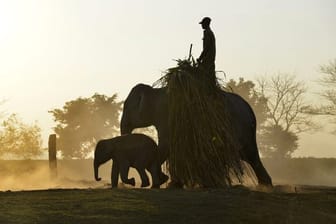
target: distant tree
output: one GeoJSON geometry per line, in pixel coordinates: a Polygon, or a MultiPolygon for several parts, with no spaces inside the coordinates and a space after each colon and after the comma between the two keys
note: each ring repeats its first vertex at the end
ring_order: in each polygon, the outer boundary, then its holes
{"type": "MultiPolygon", "coordinates": [[[[311,114],[328,115],[330,116],[332,120],[331,120],[335,125],[336,121],[336,59],[333,59],[335,60],[329,62],[329,64],[324,65],[320,66],[320,71],[323,75],[324,76],[320,79],[320,83],[323,87],[323,89],[321,95],[326,99],[328,103],[324,105],[317,107],[312,107],[308,108],[308,110],[311,114]]],[[[334,127],[333,134],[336,134],[336,130],[334,127]]]]}
{"type": "Polygon", "coordinates": [[[309,105],[304,101],[304,95],[306,92],[306,88],[304,83],[296,80],[296,76],[285,74],[280,74],[267,78],[260,78],[258,81],[259,86],[259,90],[262,94],[266,96],[268,100],[269,114],[270,119],[268,121],[270,125],[282,126],[284,130],[287,131],[291,130],[295,133],[303,132],[311,129],[313,124],[309,116],[304,113],[304,109],[309,105]]]}
{"type": "Polygon", "coordinates": [[[261,131],[258,137],[260,148],[262,153],[264,157],[277,158],[290,158],[292,153],[298,148],[298,138],[297,134],[287,130],[286,132],[282,126],[275,125],[271,126],[265,126],[261,131]]]}
{"type": "Polygon", "coordinates": [[[116,94],[110,97],[96,93],[91,98],[79,98],[65,103],[62,109],[55,109],[49,112],[52,114],[57,125],[54,130],[58,137],[57,142],[57,147],[64,158],[87,158],[93,150],[95,144],[99,139],[112,137],[118,133],[119,125],[119,119],[122,103],[116,101],[117,97],[116,94]]]}
{"type": "Polygon", "coordinates": [[[277,157],[281,156],[286,157],[290,157],[293,152],[298,148],[298,136],[296,134],[316,128],[308,115],[303,111],[308,106],[304,101],[304,95],[306,91],[304,83],[297,81],[295,77],[287,74],[279,74],[268,78],[263,77],[258,80],[258,85],[260,93],[266,97],[269,110],[268,117],[265,126],[268,127],[264,129],[262,133],[263,137],[260,138],[259,145],[264,156],[277,157]]]}
{"type": "Polygon", "coordinates": [[[318,80],[321,85],[323,88],[321,92],[321,96],[329,103],[316,106],[308,106],[305,108],[305,112],[312,115],[332,115],[332,116],[336,115],[336,59],[333,59],[335,60],[328,63],[330,64],[322,65],[320,67],[320,72],[321,72],[323,76],[318,80]]]}
{"type": "MultiPolygon", "coordinates": [[[[5,116],[5,112],[2,110],[0,110],[0,119],[1,119],[5,116]]],[[[1,106],[7,101],[4,100],[0,100],[0,106],[1,106]]]]}
{"type": "Polygon", "coordinates": [[[332,60],[329,64],[320,66],[320,70],[323,75],[324,75],[322,79],[320,80],[322,85],[326,87],[322,95],[329,103],[329,105],[325,108],[325,112],[332,115],[336,115],[336,60],[335,58],[333,62],[332,60]]]}
{"type": "Polygon", "coordinates": [[[258,129],[262,127],[266,120],[267,120],[268,112],[267,98],[262,94],[257,91],[255,85],[252,81],[248,80],[244,80],[244,78],[239,78],[238,82],[232,79],[227,83],[225,87],[230,91],[231,91],[239,95],[250,104],[256,116],[258,127],[258,129]]]}
{"type": "Polygon", "coordinates": [[[36,123],[31,125],[26,124],[21,121],[16,114],[12,114],[6,119],[2,123],[0,131],[0,157],[2,158],[6,157],[20,159],[31,159],[42,154],[42,150],[41,130],[36,123]]]}
{"type": "MultiPolygon", "coordinates": [[[[327,102],[328,103],[322,102],[320,105],[316,106],[308,106],[304,109],[305,113],[313,115],[327,115],[330,119],[331,117],[333,123],[336,123],[336,68],[336,59],[333,60],[335,61],[330,61],[329,64],[323,65],[320,66],[320,71],[323,75],[321,79],[319,79],[319,83],[321,84],[322,88],[321,95],[327,102]]],[[[336,134],[336,129],[334,129],[332,133],[336,134]]]]}

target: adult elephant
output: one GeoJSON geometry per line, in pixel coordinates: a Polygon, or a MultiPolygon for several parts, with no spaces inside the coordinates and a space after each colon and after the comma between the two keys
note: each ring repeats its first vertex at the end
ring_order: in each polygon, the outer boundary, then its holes
{"type": "MultiPolygon", "coordinates": [[[[136,128],[147,127],[153,125],[157,129],[159,142],[158,147],[159,147],[160,159],[161,164],[167,159],[169,151],[168,108],[168,96],[165,88],[154,88],[148,85],[142,84],[138,84],[132,89],[124,103],[123,112],[121,120],[121,134],[129,134],[136,128]]],[[[258,151],[256,140],[256,119],[253,111],[249,104],[237,94],[222,91],[223,101],[229,110],[232,116],[232,123],[234,132],[233,135],[239,144],[241,158],[245,161],[250,164],[255,173],[260,185],[272,186],[272,180],[261,162],[258,151]]]]}

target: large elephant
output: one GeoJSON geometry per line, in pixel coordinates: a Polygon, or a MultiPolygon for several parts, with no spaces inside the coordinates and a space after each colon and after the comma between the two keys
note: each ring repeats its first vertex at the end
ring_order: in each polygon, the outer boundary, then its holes
{"type": "MultiPolygon", "coordinates": [[[[133,129],[154,125],[158,133],[160,161],[162,163],[167,159],[169,151],[168,118],[168,96],[165,88],[154,88],[148,85],[142,84],[137,84],[130,92],[124,103],[123,112],[121,120],[121,134],[131,133],[133,129]]],[[[223,101],[229,110],[232,116],[232,123],[234,132],[233,135],[237,140],[240,145],[240,155],[243,160],[250,164],[250,165],[254,171],[260,185],[272,186],[272,182],[271,178],[264,167],[259,156],[256,140],[256,119],[253,110],[247,102],[237,94],[222,91],[223,101]]],[[[174,182],[178,182],[178,180],[174,180],[174,176],[172,178],[174,182]]]]}
{"type": "Polygon", "coordinates": [[[97,144],[94,154],[94,174],[96,181],[100,181],[98,173],[99,166],[111,159],[113,160],[111,175],[111,183],[112,187],[117,187],[119,174],[120,173],[121,178],[124,183],[135,186],[135,178],[128,178],[129,167],[134,167],[139,173],[142,183],[141,187],[145,187],[149,186],[149,180],[145,170],[148,170],[152,177],[153,188],[159,188],[161,184],[167,181],[168,177],[161,170],[161,165],[159,161],[158,148],[157,144],[148,136],[141,134],[131,134],[127,135],[119,136],[109,139],[100,140],[97,144]]]}

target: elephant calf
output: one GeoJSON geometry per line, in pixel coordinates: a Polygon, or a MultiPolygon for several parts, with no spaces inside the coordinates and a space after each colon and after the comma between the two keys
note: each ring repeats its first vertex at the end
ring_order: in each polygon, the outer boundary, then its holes
{"type": "Polygon", "coordinates": [[[112,187],[117,187],[118,183],[119,172],[123,182],[130,185],[135,186],[135,178],[128,179],[129,166],[135,168],[138,172],[141,178],[142,183],[141,187],[146,187],[150,185],[145,169],[149,171],[152,177],[153,188],[159,188],[161,184],[167,181],[168,177],[161,170],[161,165],[159,162],[159,157],[157,145],[150,137],[142,134],[128,134],[109,139],[101,140],[97,143],[94,155],[94,173],[96,181],[100,181],[98,173],[99,166],[111,159],[113,160],[113,164],[111,174],[111,183],[112,187]]]}

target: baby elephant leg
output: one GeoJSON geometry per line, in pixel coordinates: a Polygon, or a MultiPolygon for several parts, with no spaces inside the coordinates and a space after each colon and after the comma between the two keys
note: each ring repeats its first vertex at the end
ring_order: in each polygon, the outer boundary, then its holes
{"type": "Polygon", "coordinates": [[[119,167],[117,163],[118,162],[113,162],[111,173],[111,184],[112,188],[117,187],[118,185],[119,171],[119,167]]]}
{"type": "Polygon", "coordinates": [[[130,178],[129,180],[128,176],[129,168],[129,164],[128,162],[124,162],[121,166],[120,164],[120,174],[122,182],[130,185],[135,186],[135,180],[134,178],[130,178]]]}
{"type": "Polygon", "coordinates": [[[142,182],[141,187],[146,187],[150,185],[148,176],[147,175],[145,171],[145,168],[141,167],[137,167],[136,169],[138,172],[140,176],[142,182]]]}
{"type": "Polygon", "coordinates": [[[149,168],[149,172],[151,173],[153,183],[152,188],[160,188],[160,184],[161,185],[167,181],[169,179],[167,175],[164,174],[161,170],[161,169],[160,165],[154,164],[149,168]]]}

